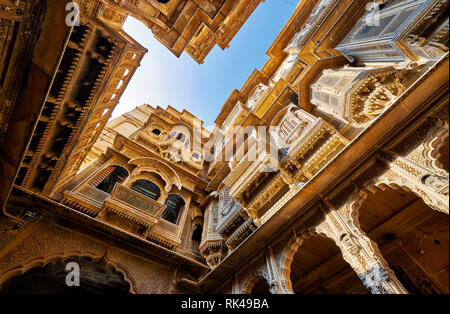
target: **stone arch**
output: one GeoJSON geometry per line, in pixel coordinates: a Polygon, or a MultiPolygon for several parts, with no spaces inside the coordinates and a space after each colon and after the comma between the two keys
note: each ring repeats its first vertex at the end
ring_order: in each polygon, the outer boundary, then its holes
{"type": "Polygon", "coordinates": [[[281,278],[281,285],[282,293],[292,294],[294,293],[292,285],[291,276],[291,267],[294,260],[294,257],[304,240],[315,236],[320,237],[329,238],[335,241],[334,239],[328,236],[324,233],[320,232],[314,228],[310,228],[301,232],[298,234],[294,232],[294,234],[288,241],[286,245],[282,251],[281,256],[279,268],[280,269],[279,273],[281,278]]]}
{"type": "Polygon", "coordinates": [[[162,194],[161,193],[161,186],[154,182],[154,180],[141,179],[137,179],[130,185],[131,189],[135,190],[144,195],[157,201],[159,200],[162,194]]]}
{"type": "MultiPolygon", "coordinates": [[[[363,187],[358,188],[349,196],[347,204],[343,208],[343,217],[345,221],[350,228],[349,233],[348,245],[342,244],[346,249],[347,253],[353,254],[352,250],[365,250],[373,257],[372,261],[377,263],[387,272],[387,276],[392,278],[392,280],[397,282],[396,284],[402,291],[397,291],[397,293],[409,293],[403,286],[403,283],[398,281],[394,273],[389,266],[392,260],[388,258],[390,262],[383,255],[382,250],[387,243],[380,242],[380,239],[373,239],[373,235],[369,236],[369,231],[364,229],[361,225],[360,212],[364,203],[371,193],[374,194],[378,192],[387,190],[408,192],[412,195],[419,199],[432,210],[437,208],[433,208],[431,197],[424,192],[421,193],[403,182],[396,182],[382,179],[380,180],[371,180],[366,182],[363,187]],[[366,243],[363,247],[356,248],[354,245],[355,240],[354,237],[361,239],[365,239],[366,243]]],[[[409,232],[416,232],[412,226],[409,232]]],[[[429,216],[431,220],[437,218],[433,216],[429,216]]],[[[430,221],[424,220],[427,224],[430,221]]],[[[340,235],[341,239],[345,234],[340,235]]],[[[421,267],[426,267],[424,263],[421,267]]],[[[391,226],[388,230],[392,230],[391,226]]],[[[363,281],[367,280],[364,277],[363,281]]]]}
{"type": "Polygon", "coordinates": [[[270,291],[271,283],[268,273],[265,272],[261,270],[257,270],[259,271],[254,271],[244,283],[241,293],[242,294],[250,294],[255,286],[258,282],[258,281],[263,280],[266,282],[269,287],[269,291],[270,291]]]}
{"type": "Polygon", "coordinates": [[[150,182],[156,185],[160,190],[160,194],[157,200],[164,200],[167,194],[166,189],[166,182],[160,175],[160,174],[153,172],[152,173],[145,171],[143,171],[138,173],[136,176],[133,172],[133,175],[129,177],[129,180],[125,181],[123,184],[129,188],[133,189],[133,185],[137,182],[141,180],[149,181],[150,182]]]}
{"type": "MultiPolygon", "coordinates": [[[[105,165],[89,178],[86,181],[87,184],[95,187],[99,185],[105,178],[117,169],[122,169],[126,171],[127,175],[124,179],[124,181],[131,176],[130,175],[130,170],[126,167],[120,163],[114,162],[105,165]]],[[[85,184],[85,182],[81,182],[77,187],[78,188],[83,185],[85,184]]]]}
{"type": "Polygon", "coordinates": [[[166,184],[165,189],[166,192],[169,192],[172,186],[175,185],[180,190],[182,189],[182,185],[180,177],[177,173],[172,167],[165,163],[155,158],[150,158],[144,157],[142,158],[137,158],[129,161],[129,165],[135,165],[138,167],[134,170],[133,177],[138,175],[142,172],[146,172],[155,173],[159,175],[163,179],[166,184]]]}
{"type": "Polygon", "coordinates": [[[359,220],[360,210],[369,193],[375,193],[376,189],[385,190],[389,187],[394,190],[398,190],[402,189],[408,192],[411,192],[420,198],[427,204],[427,201],[418,193],[413,190],[405,184],[397,184],[397,183],[385,180],[370,180],[360,188],[355,188],[355,190],[349,197],[343,213],[344,215],[345,221],[352,229],[354,233],[368,238],[380,261],[386,267],[388,264],[382,256],[377,243],[369,238],[362,229],[359,220]]]}
{"type": "Polygon", "coordinates": [[[448,145],[449,133],[449,124],[447,121],[440,119],[436,119],[436,124],[429,131],[423,145],[424,148],[421,155],[425,158],[426,165],[432,169],[445,176],[448,176],[448,169],[445,169],[445,165],[440,162],[441,154],[440,150],[446,145],[448,145]]]}
{"type": "Polygon", "coordinates": [[[131,276],[126,268],[119,263],[114,261],[103,255],[98,255],[88,252],[80,252],[72,251],[74,252],[55,253],[51,255],[45,255],[29,259],[21,265],[7,269],[2,273],[0,273],[0,287],[5,282],[10,279],[24,274],[28,271],[37,268],[42,268],[53,262],[63,262],[63,261],[75,258],[87,258],[94,261],[104,261],[107,267],[111,267],[122,276],[124,281],[130,286],[130,293],[135,294],[137,293],[135,280],[131,276]]]}
{"type": "Polygon", "coordinates": [[[447,202],[443,201],[444,197],[443,193],[441,199],[437,197],[431,195],[421,187],[408,180],[405,179],[396,174],[391,171],[386,171],[377,181],[368,182],[368,184],[365,184],[365,189],[370,189],[371,186],[380,187],[384,186],[388,186],[394,189],[398,189],[401,188],[409,192],[413,193],[422,199],[427,205],[436,210],[449,214],[448,199],[447,195],[447,202]]]}
{"type": "Polygon", "coordinates": [[[365,188],[358,189],[350,195],[348,203],[345,205],[344,216],[345,221],[351,230],[352,234],[346,233],[345,232],[339,235],[339,241],[344,240],[346,235],[353,237],[353,234],[357,235],[361,238],[367,239],[371,248],[375,254],[374,259],[378,261],[381,265],[387,269],[389,268],[387,261],[383,257],[377,243],[371,239],[362,229],[360,225],[359,218],[359,211],[363,203],[366,199],[369,193],[374,190],[374,188],[378,187],[382,190],[387,186],[391,186],[384,183],[380,183],[372,182],[371,184],[364,187],[365,188]]]}

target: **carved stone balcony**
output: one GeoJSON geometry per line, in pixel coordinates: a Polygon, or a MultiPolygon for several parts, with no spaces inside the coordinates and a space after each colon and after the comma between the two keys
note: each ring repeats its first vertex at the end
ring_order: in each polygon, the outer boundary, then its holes
{"type": "Polygon", "coordinates": [[[229,204],[231,205],[221,210],[222,219],[218,223],[216,229],[219,234],[226,236],[229,232],[231,230],[237,225],[238,225],[244,221],[246,216],[243,208],[236,202],[234,201],[229,204]]]}
{"type": "Polygon", "coordinates": [[[120,184],[116,184],[112,192],[110,197],[106,199],[98,218],[116,226],[146,237],[151,227],[153,227],[158,221],[165,207],[165,205],[159,203],[135,191],[120,184]]]}
{"type": "Polygon", "coordinates": [[[338,148],[343,146],[349,142],[346,139],[339,135],[335,129],[321,118],[316,118],[300,108],[291,107],[279,124],[280,128],[278,136],[281,142],[280,146],[287,150],[281,161],[280,169],[286,182],[289,184],[300,182],[305,182],[310,179],[318,168],[330,160],[338,148]]]}
{"type": "Polygon", "coordinates": [[[229,250],[233,250],[249,236],[256,228],[256,227],[252,219],[248,218],[245,222],[236,229],[230,236],[225,243],[231,249],[229,250]]]}
{"type": "Polygon", "coordinates": [[[111,195],[98,189],[90,185],[85,185],[80,189],[75,192],[69,191],[65,191],[63,196],[62,203],[78,210],[93,217],[97,216],[101,209],[105,200],[111,195]]]}
{"type": "Polygon", "coordinates": [[[163,219],[159,219],[157,223],[148,233],[147,238],[152,241],[166,247],[170,249],[174,249],[181,244],[181,231],[182,229],[180,225],[174,224],[163,219]]]}
{"type": "Polygon", "coordinates": [[[271,89],[271,87],[261,83],[257,85],[253,91],[252,95],[249,98],[247,103],[247,107],[252,109],[257,107],[260,102],[270,93],[271,89]]]}
{"type": "Polygon", "coordinates": [[[278,161],[277,153],[268,151],[266,145],[260,145],[254,144],[249,150],[238,164],[234,167],[229,175],[224,182],[227,187],[230,187],[229,195],[244,205],[245,204],[243,194],[253,183],[257,181],[261,174],[265,174],[270,173],[272,168],[278,161]]]}

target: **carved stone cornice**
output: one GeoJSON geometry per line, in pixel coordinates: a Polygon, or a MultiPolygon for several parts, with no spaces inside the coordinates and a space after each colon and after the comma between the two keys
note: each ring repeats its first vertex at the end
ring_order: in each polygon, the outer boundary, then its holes
{"type": "Polygon", "coordinates": [[[232,250],[238,246],[241,242],[245,240],[245,238],[251,234],[256,228],[255,224],[251,218],[249,218],[238,228],[233,232],[225,242],[228,247],[232,250]]]}
{"type": "Polygon", "coordinates": [[[245,220],[247,217],[247,215],[244,208],[242,208],[238,203],[231,212],[224,219],[219,222],[216,228],[217,232],[220,234],[224,235],[238,223],[245,220]]]}

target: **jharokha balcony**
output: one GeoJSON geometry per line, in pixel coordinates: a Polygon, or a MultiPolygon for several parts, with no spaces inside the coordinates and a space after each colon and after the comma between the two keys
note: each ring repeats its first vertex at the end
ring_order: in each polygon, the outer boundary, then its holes
{"type": "Polygon", "coordinates": [[[166,206],[140,193],[121,184],[116,184],[110,194],[89,185],[84,185],[78,192],[66,191],[64,194],[63,203],[73,207],[82,212],[110,224],[130,232],[137,234],[146,238],[149,234],[150,229],[158,223],[163,212],[166,206]]]}
{"type": "Polygon", "coordinates": [[[114,225],[122,226],[146,237],[151,227],[158,223],[159,218],[166,206],[142,194],[120,184],[116,184],[112,192],[110,197],[106,199],[101,211],[98,216],[99,219],[114,225]]]}

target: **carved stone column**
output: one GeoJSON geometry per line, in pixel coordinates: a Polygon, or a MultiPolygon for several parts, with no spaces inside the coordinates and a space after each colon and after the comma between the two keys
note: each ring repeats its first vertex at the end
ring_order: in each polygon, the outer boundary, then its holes
{"type": "Polygon", "coordinates": [[[325,234],[334,240],[341,250],[344,260],[348,262],[366,287],[374,294],[407,294],[407,291],[396,277],[381,254],[376,243],[369,238],[360,228],[358,222],[351,218],[351,215],[343,215],[342,210],[335,210],[329,202],[325,202],[332,210],[326,210],[326,216],[324,221],[316,227],[317,232],[325,234]]]}
{"type": "Polygon", "coordinates": [[[269,281],[270,290],[272,294],[279,294],[283,293],[281,288],[280,281],[280,276],[275,259],[271,246],[267,250],[265,255],[268,272],[271,279],[270,283],[269,281]]]}
{"type": "Polygon", "coordinates": [[[275,252],[274,256],[276,271],[278,275],[277,284],[277,294],[294,294],[290,277],[293,260],[299,246],[301,245],[302,241],[294,232],[286,239],[277,245],[273,250],[275,252]]]}

